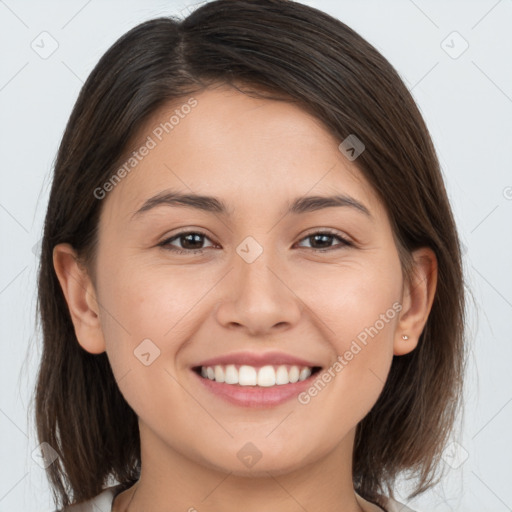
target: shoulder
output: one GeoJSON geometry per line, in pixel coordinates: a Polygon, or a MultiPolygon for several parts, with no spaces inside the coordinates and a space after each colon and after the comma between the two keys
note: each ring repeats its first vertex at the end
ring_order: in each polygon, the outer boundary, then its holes
{"type": "Polygon", "coordinates": [[[69,506],[59,511],[54,512],[111,512],[112,504],[115,497],[121,485],[115,485],[104,490],[95,497],[85,502],[69,506]]]}
{"type": "Polygon", "coordinates": [[[384,505],[380,506],[363,498],[356,491],[356,496],[359,502],[365,506],[365,510],[376,512],[417,512],[400,502],[385,496],[380,495],[380,500],[384,505]]]}
{"type": "Polygon", "coordinates": [[[416,512],[416,511],[397,501],[390,498],[385,498],[385,504],[386,512],[416,512]]]}

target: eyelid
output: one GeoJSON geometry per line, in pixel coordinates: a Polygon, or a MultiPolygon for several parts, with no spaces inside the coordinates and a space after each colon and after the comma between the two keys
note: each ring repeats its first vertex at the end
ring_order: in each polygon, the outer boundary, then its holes
{"type": "MultiPolygon", "coordinates": [[[[185,228],[177,233],[170,236],[165,237],[162,241],[157,244],[157,246],[161,246],[165,247],[167,245],[172,241],[176,241],[181,237],[191,234],[198,234],[211,241],[214,246],[215,243],[210,236],[206,232],[201,229],[197,228],[185,228]]],[[[179,251],[193,252],[194,249],[184,249],[176,248],[178,252],[179,251]]],[[[197,251],[201,251],[205,249],[195,249],[197,251]]]]}
{"type": "MultiPolygon", "coordinates": [[[[347,247],[354,247],[356,244],[347,236],[332,228],[313,228],[312,230],[303,234],[299,240],[294,246],[307,239],[315,235],[328,235],[339,239],[341,242],[334,246],[322,249],[300,247],[316,252],[324,252],[335,251],[347,247]]],[[[179,254],[201,253],[205,250],[212,247],[196,249],[182,249],[178,247],[171,246],[170,243],[175,241],[184,236],[191,234],[195,234],[200,235],[209,240],[215,247],[216,243],[210,238],[210,236],[201,229],[197,228],[186,228],[181,231],[171,236],[166,238],[161,242],[157,244],[165,250],[179,254]]]]}
{"type": "Polygon", "coordinates": [[[312,230],[308,230],[306,233],[301,236],[300,240],[316,234],[325,234],[334,235],[342,239],[347,242],[353,243],[352,238],[345,234],[346,233],[340,231],[333,228],[313,228],[312,230]]]}
{"type": "Polygon", "coordinates": [[[311,237],[314,235],[329,235],[337,238],[341,240],[341,244],[331,247],[323,249],[318,249],[312,248],[310,249],[316,252],[324,252],[337,249],[343,247],[354,247],[355,243],[347,236],[332,228],[314,228],[313,230],[304,234],[297,243],[299,243],[306,239],[311,237]]]}

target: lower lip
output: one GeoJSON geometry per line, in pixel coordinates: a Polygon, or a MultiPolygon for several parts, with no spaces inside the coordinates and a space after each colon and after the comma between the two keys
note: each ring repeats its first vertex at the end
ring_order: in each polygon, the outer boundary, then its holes
{"type": "Polygon", "coordinates": [[[262,408],[267,408],[276,406],[298,396],[302,392],[309,387],[319,372],[313,374],[305,380],[287,384],[277,385],[271,387],[249,386],[243,386],[231,384],[220,383],[201,376],[192,369],[192,372],[208,390],[230,403],[243,407],[262,408]]]}

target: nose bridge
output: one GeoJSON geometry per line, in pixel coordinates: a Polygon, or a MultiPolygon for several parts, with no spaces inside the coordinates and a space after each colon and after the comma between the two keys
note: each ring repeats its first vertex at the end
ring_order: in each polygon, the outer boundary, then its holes
{"type": "Polygon", "coordinates": [[[300,309],[296,297],[286,285],[286,277],[282,269],[287,265],[280,261],[276,249],[270,245],[271,236],[263,237],[265,246],[254,238],[248,237],[241,242],[237,248],[233,263],[234,267],[229,285],[231,289],[227,300],[219,310],[219,320],[225,324],[236,324],[244,327],[253,333],[258,332],[262,333],[276,326],[295,323],[300,315],[300,309]]]}
{"type": "Polygon", "coordinates": [[[249,293],[249,298],[261,295],[260,299],[268,300],[277,299],[277,296],[281,295],[282,290],[279,290],[283,285],[276,275],[283,266],[279,264],[276,250],[272,245],[272,236],[260,237],[260,241],[264,238],[264,242],[261,243],[251,236],[247,236],[239,245],[236,250],[237,256],[235,262],[236,285],[240,299],[246,300],[245,294],[249,293]]]}

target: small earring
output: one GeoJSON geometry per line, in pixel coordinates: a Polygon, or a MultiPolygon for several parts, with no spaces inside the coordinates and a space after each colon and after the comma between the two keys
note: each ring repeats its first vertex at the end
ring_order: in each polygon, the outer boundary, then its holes
{"type": "Polygon", "coordinates": [[[409,339],[409,336],[407,335],[402,335],[402,339],[407,340],[409,339]]]}

